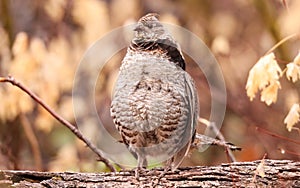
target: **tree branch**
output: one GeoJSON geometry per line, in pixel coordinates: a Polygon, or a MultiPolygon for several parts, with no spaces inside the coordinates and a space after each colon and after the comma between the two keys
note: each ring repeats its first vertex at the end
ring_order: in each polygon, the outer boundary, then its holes
{"type": "Polygon", "coordinates": [[[155,187],[300,187],[300,162],[296,162],[288,160],[272,160],[264,159],[263,166],[261,161],[227,163],[216,166],[206,167],[208,166],[187,167],[181,168],[173,172],[169,171],[157,182],[159,175],[165,170],[162,168],[142,171],[138,182],[136,179],[134,170],[124,171],[113,173],[75,173],[65,172],[57,173],[45,172],[23,171],[0,170],[0,187],[11,186],[19,188],[20,187],[27,187],[40,188],[45,187],[49,188],[64,187],[151,187],[154,185],[158,185],[155,187]],[[257,172],[259,164],[265,175],[262,178],[257,172]]]}
{"type": "Polygon", "coordinates": [[[25,86],[21,83],[11,76],[7,76],[9,77],[0,77],[0,82],[7,82],[17,87],[23,91],[27,94],[35,101],[40,105],[47,111],[56,119],[62,124],[75,134],[78,138],[84,142],[87,146],[89,148],[99,157],[99,161],[101,161],[106,164],[107,167],[113,172],[117,171],[116,170],[114,166],[110,163],[108,159],[106,159],[98,148],[94,145],[86,138],[85,138],[77,128],[77,127],[73,125],[69,122],[63,118],[59,115],[46,104],[36,95],[25,86]]]}

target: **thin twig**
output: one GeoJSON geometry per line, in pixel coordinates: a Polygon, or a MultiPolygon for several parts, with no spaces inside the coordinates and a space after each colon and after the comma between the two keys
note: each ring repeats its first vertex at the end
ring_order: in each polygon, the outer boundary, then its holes
{"type": "MultiPolygon", "coordinates": [[[[199,122],[204,124],[214,132],[219,139],[219,140],[214,139],[214,144],[221,146],[223,146],[225,149],[227,154],[231,160],[232,162],[236,162],[236,160],[231,150],[241,150],[241,148],[235,146],[230,144],[227,142],[226,141],[224,137],[221,133],[216,127],[215,123],[199,117],[198,120],[199,122]]],[[[201,141],[200,135],[195,135],[197,139],[197,136],[198,136],[201,141]]],[[[211,139],[213,139],[212,137],[211,139]]]]}
{"type": "Polygon", "coordinates": [[[273,51],[279,46],[285,42],[299,35],[298,33],[293,33],[295,34],[292,34],[284,38],[274,45],[265,55],[271,53],[273,51]]]}
{"type": "Polygon", "coordinates": [[[282,148],[278,148],[281,154],[287,154],[285,153],[289,154],[299,157],[300,157],[300,153],[294,152],[296,151],[287,150],[282,148]]]}
{"type": "Polygon", "coordinates": [[[101,161],[106,164],[106,165],[111,171],[115,172],[116,170],[114,166],[109,162],[109,160],[103,157],[101,151],[86,138],[85,138],[77,128],[69,122],[60,116],[46,104],[36,95],[32,92],[25,86],[21,83],[11,76],[7,76],[9,77],[0,77],[0,82],[8,82],[24,91],[26,93],[34,100],[39,104],[46,110],[56,119],[70,130],[81,140],[99,157],[99,161],[101,161]]]}
{"type": "Polygon", "coordinates": [[[254,175],[252,181],[253,183],[257,181],[256,180],[257,175],[261,175],[259,176],[263,177],[265,176],[264,166],[265,168],[265,159],[267,155],[267,153],[265,153],[261,161],[254,172],[254,175]]]}
{"type": "MultiPolygon", "coordinates": [[[[221,141],[226,142],[224,137],[221,132],[217,129],[215,123],[213,122],[212,121],[209,125],[210,127],[221,141]]],[[[236,162],[236,160],[231,150],[228,149],[228,147],[225,147],[226,152],[228,156],[231,160],[231,162],[236,162]]]]}
{"type": "Polygon", "coordinates": [[[41,153],[39,148],[39,144],[30,123],[29,122],[29,121],[25,115],[26,114],[21,114],[20,116],[20,120],[22,121],[21,125],[22,124],[25,134],[30,144],[34,159],[35,165],[37,170],[42,170],[42,160],[41,153]]]}
{"type": "Polygon", "coordinates": [[[267,129],[262,128],[260,127],[256,127],[256,130],[261,132],[262,133],[266,134],[270,136],[284,140],[289,142],[294,143],[298,145],[300,145],[300,142],[289,138],[278,134],[272,132],[267,130],[267,129]]]}
{"type": "Polygon", "coordinates": [[[287,0],[282,0],[282,2],[283,6],[286,8],[288,15],[289,13],[289,7],[286,1],[287,0]]]}
{"type": "Polygon", "coordinates": [[[202,146],[209,145],[215,145],[230,149],[230,150],[235,151],[240,151],[242,148],[239,147],[225,141],[220,140],[207,136],[197,133],[196,134],[195,139],[193,144],[192,146],[196,148],[201,148],[202,146]]]}

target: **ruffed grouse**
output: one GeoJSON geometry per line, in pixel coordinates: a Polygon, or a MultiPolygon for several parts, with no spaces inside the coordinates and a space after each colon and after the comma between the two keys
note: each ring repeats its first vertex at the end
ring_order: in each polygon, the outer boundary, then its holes
{"type": "Polygon", "coordinates": [[[186,155],[193,140],[198,114],[198,102],[197,93],[192,79],[185,70],[185,62],[179,46],[165,28],[158,20],[158,15],[151,13],[141,18],[138,22],[134,30],[135,36],[127,50],[127,53],[123,60],[116,84],[111,107],[111,115],[124,143],[128,146],[129,151],[137,158],[138,164],[138,168],[143,168],[147,167],[147,156],[169,156],[168,167],[174,170],[179,166],[186,155]]]}

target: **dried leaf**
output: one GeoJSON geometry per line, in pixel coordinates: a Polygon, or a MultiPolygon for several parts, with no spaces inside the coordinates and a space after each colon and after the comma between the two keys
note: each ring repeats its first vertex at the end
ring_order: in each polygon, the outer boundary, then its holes
{"type": "Polygon", "coordinates": [[[287,124],[286,127],[288,130],[289,131],[291,131],[294,125],[299,122],[299,116],[300,108],[299,104],[294,104],[291,108],[288,114],[284,120],[284,123],[287,124]]]}
{"type": "Polygon", "coordinates": [[[277,89],[280,88],[279,78],[281,77],[282,71],[277,62],[275,59],[275,57],[274,53],[269,53],[271,54],[266,55],[259,59],[259,60],[253,67],[250,71],[249,74],[246,86],[247,94],[251,101],[255,98],[256,93],[260,90],[264,92],[262,97],[261,100],[266,102],[268,105],[276,101],[277,97],[277,89]]]}
{"type": "Polygon", "coordinates": [[[276,102],[277,101],[277,97],[278,89],[282,88],[281,87],[280,83],[281,82],[277,81],[273,83],[272,83],[268,86],[262,90],[261,95],[261,101],[266,103],[267,105],[271,105],[271,104],[276,102]]]}
{"type": "Polygon", "coordinates": [[[294,62],[290,62],[292,63],[287,64],[287,67],[286,76],[288,80],[293,80],[291,81],[296,82],[300,77],[300,66],[294,63],[294,62]]]}
{"type": "Polygon", "coordinates": [[[257,165],[256,173],[263,178],[265,177],[265,170],[264,169],[265,163],[263,158],[258,166],[257,165]]]}

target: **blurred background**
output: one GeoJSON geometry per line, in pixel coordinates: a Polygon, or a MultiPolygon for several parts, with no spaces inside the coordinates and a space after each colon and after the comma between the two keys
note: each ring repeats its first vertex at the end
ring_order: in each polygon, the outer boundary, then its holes
{"type": "MultiPolygon", "coordinates": [[[[255,0],[248,1],[232,0],[223,1],[213,0],[164,0],[160,1],[142,0],[36,0],[0,0],[0,76],[12,75],[37,94],[60,115],[75,124],[72,103],[72,85],[76,69],[84,53],[92,43],[114,29],[128,23],[133,23],[146,13],[153,12],[159,13],[162,21],[179,25],[191,31],[204,41],[216,57],[223,72],[227,90],[227,110],[221,131],[227,141],[242,147],[242,151],[234,152],[237,161],[261,160],[266,153],[268,158],[299,160],[299,131],[288,132],[283,121],[292,104],[299,101],[299,83],[292,84],[284,77],[280,80],[281,86],[276,103],[269,106],[259,101],[259,95],[251,103],[246,94],[245,87],[249,70],[272,46],[285,37],[300,30],[300,0],[271,0],[267,1],[255,0]],[[281,135],[290,139],[285,139],[271,134],[281,135]]],[[[96,156],[67,129],[52,117],[26,94],[9,84],[0,83],[0,169],[22,169],[52,171],[107,171],[106,167],[101,163],[96,161],[96,156]]],[[[125,48],[110,60],[103,69],[97,83],[96,94],[96,101],[98,112],[105,126],[115,129],[109,113],[111,91],[122,59],[126,51],[125,48]]],[[[214,165],[229,161],[223,148],[213,146],[201,154],[195,150],[181,165],[214,165]]],[[[205,78],[200,70],[196,71],[187,56],[187,70],[196,81],[200,97],[201,117],[210,118],[210,95],[205,78]]],[[[287,41],[274,51],[282,68],[298,54],[300,44],[299,39],[287,41]]]]}

